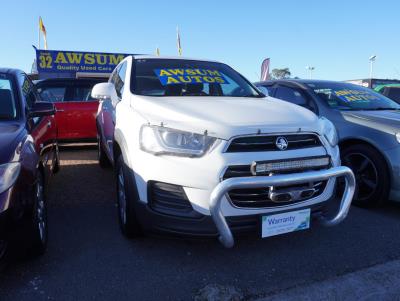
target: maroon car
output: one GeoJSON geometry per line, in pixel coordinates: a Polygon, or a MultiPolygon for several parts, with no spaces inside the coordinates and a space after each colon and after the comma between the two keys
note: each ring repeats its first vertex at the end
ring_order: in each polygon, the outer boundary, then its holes
{"type": "Polygon", "coordinates": [[[53,104],[41,101],[35,87],[25,73],[19,70],[0,68],[0,259],[4,258],[10,242],[18,242],[18,246],[26,248],[30,254],[38,255],[44,253],[47,242],[47,223],[45,189],[50,175],[58,170],[59,163],[57,141],[57,130],[54,117],[55,109],[53,104]]]}

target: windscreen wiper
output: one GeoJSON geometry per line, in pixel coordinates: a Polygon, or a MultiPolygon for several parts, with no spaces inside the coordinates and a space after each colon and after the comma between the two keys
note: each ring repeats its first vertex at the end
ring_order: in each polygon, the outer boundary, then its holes
{"type": "Polygon", "coordinates": [[[249,95],[238,96],[241,97],[256,98],[261,98],[264,96],[260,95],[249,94],[249,95]]]}
{"type": "Polygon", "coordinates": [[[374,110],[379,111],[386,110],[390,110],[394,111],[393,110],[395,111],[400,110],[400,108],[390,108],[380,107],[376,107],[378,108],[373,108],[363,109],[366,110],[374,110]]]}

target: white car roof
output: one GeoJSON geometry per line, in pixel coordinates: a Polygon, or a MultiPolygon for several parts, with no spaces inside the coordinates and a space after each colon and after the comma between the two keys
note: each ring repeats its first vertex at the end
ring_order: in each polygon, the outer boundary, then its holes
{"type": "Polygon", "coordinates": [[[147,55],[133,55],[131,56],[135,59],[162,59],[187,60],[191,60],[209,62],[220,63],[220,62],[212,60],[203,59],[193,58],[178,56],[165,56],[147,55]]]}

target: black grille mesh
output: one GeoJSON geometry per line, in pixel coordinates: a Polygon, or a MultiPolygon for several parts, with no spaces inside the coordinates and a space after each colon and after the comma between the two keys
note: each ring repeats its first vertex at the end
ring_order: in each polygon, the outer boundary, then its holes
{"type": "Polygon", "coordinates": [[[322,145],[320,140],[318,136],[314,134],[292,134],[288,135],[256,136],[240,137],[233,139],[226,152],[250,152],[273,151],[280,151],[276,145],[277,138],[282,137],[286,138],[288,142],[288,146],[286,150],[300,149],[305,148],[317,147],[322,145]]]}
{"type": "MultiPolygon", "coordinates": [[[[269,197],[269,186],[264,188],[240,189],[232,190],[228,193],[230,200],[235,207],[252,208],[257,208],[272,207],[281,206],[298,202],[302,202],[311,198],[306,198],[296,201],[285,202],[281,202],[277,203],[272,201],[269,197]]],[[[224,175],[223,180],[236,177],[249,177],[253,176],[250,170],[250,165],[239,165],[228,167],[224,175]]],[[[326,187],[327,181],[320,181],[320,182],[300,184],[288,186],[280,186],[275,189],[280,190],[287,189],[292,187],[298,189],[306,189],[312,187],[316,189],[316,193],[311,197],[313,198],[318,196],[322,194],[326,187]]]]}

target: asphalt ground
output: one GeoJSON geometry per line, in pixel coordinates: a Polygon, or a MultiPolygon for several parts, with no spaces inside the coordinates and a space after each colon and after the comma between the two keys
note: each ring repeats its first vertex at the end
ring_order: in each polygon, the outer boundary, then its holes
{"type": "Polygon", "coordinates": [[[129,240],[123,237],[118,227],[113,173],[111,169],[101,169],[96,162],[96,150],[71,148],[61,152],[62,165],[59,173],[52,179],[48,194],[49,206],[49,242],[47,254],[39,258],[28,260],[14,258],[0,276],[0,300],[193,300],[201,289],[210,285],[228,286],[236,289],[245,300],[252,300],[304,285],[310,285],[317,282],[395,260],[400,259],[400,206],[390,203],[381,209],[369,210],[353,207],[345,223],[333,228],[313,227],[309,230],[266,239],[240,238],[233,249],[225,249],[215,240],[193,240],[148,236],[139,239],[129,240]]]}

